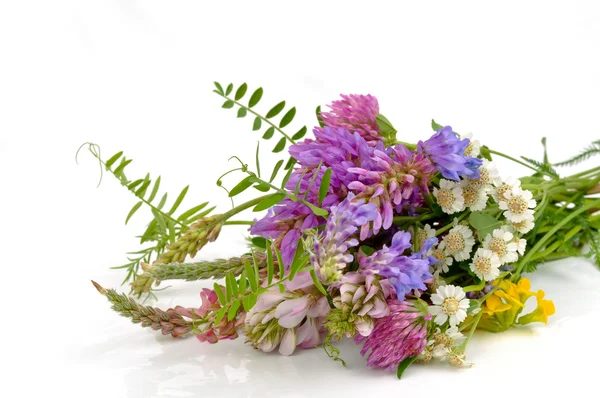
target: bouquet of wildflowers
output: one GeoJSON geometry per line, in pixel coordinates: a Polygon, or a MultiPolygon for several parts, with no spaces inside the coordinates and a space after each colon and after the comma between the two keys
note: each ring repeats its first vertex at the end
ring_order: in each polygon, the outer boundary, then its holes
{"type": "Polygon", "coordinates": [[[239,165],[218,180],[231,198],[251,188],[258,190],[256,198],[218,214],[205,202],[177,214],[187,191],[187,186],[169,207],[166,194],[160,195],[160,178],[129,179],[124,172],[130,161],[120,152],[105,161],[94,144],[88,146],[103,166],[139,199],[127,216],[128,221],[142,205],[150,208],[153,217],[141,235],[142,249],[129,254],[125,268],[132,290],[129,296],[93,283],[119,313],[142,325],[178,337],[194,334],[201,342],[215,343],[243,335],[249,346],[261,351],[291,355],[297,350],[322,346],[330,357],[344,363],[334,342],[347,338],[356,342],[368,366],[397,371],[398,378],[412,362],[442,360],[459,367],[471,365],[464,354],[475,329],[498,332],[534,322],[546,322],[556,309],[543,290],[532,290],[526,275],[543,262],[573,256],[587,256],[600,266],[600,200],[594,195],[600,191],[600,166],[562,178],[554,167],[574,165],[600,153],[600,141],[595,141],[572,159],[551,165],[545,152],[542,160],[512,157],[481,144],[478,140],[432,121],[433,133],[414,143],[398,141],[392,122],[379,113],[378,99],[370,95],[343,95],[322,112],[319,106],[312,138],[306,138],[306,126],[293,133],[285,131],[297,112],[281,101],[263,115],[255,109],[264,95],[261,87],[249,95],[246,83],[236,88],[215,83],[215,93],[224,99],[223,108],[237,110],[237,118],[251,117],[253,131],[261,131],[266,141],[278,136],[272,152],[281,155],[288,146],[289,158],[279,160],[269,175],[261,174],[258,147],[254,168],[236,157],[239,165]],[[161,310],[135,301],[143,295],[153,295],[159,282],[176,278],[190,281],[215,278],[213,289],[201,289],[199,307],[161,310]],[[248,251],[235,257],[196,262],[193,257],[207,244],[216,240],[223,227],[248,224],[248,251]],[[492,161],[497,156],[510,159],[532,170],[529,176],[515,179],[501,175],[492,161]],[[267,214],[251,221],[239,221],[235,216],[249,209],[267,214]],[[233,173],[242,176],[225,188],[222,178],[233,173]],[[535,300],[537,307],[531,312],[524,311],[526,300],[535,300]]]}

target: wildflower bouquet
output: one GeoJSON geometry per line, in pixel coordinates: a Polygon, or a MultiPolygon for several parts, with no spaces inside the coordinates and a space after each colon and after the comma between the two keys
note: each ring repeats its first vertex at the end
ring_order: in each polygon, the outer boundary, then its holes
{"type": "Polygon", "coordinates": [[[235,157],[240,166],[224,174],[216,184],[223,186],[223,176],[242,175],[227,191],[231,199],[251,188],[260,192],[256,198],[216,215],[206,202],[176,214],[187,192],[187,186],[167,208],[167,194],[159,195],[160,178],[129,179],[124,172],[130,161],[120,152],[105,161],[94,144],[88,146],[102,165],[139,199],[127,216],[128,221],[141,206],[149,207],[153,216],[141,236],[142,249],[129,254],[125,282],[131,283],[131,296],[93,284],[111,302],[113,309],[134,322],[176,337],[194,334],[200,341],[212,343],[244,335],[248,344],[261,351],[291,355],[296,349],[322,346],[331,358],[345,363],[333,343],[344,338],[354,339],[369,366],[397,370],[398,378],[413,361],[444,360],[455,366],[469,365],[464,352],[475,329],[497,332],[534,322],[545,322],[556,311],[542,290],[533,291],[524,274],[534,271],[541,262],[584,254],[600,265],[600,199],[593,196],[600,191],[600,166],[562,178],[553,167],[577,164],[600,152],[599,140],[572,159],[552,165],[545,152],[542,161],[509,156],[480,144],[478,140],[432,121],[433,134],[416,143],[400,142],[390,121],[380,114],[377,99],[370,95],[343,95],[324,111],[317,108],[317,125],[313,130],[314,137],[306,138],[306,126],[294,133],[285,132],[297,111],[280,102],[263,115],[255,110],[264,95],[261,87],[248,96],[245,82],[236,89],[216,83],[214,92],[224,99],[223,108],[236,110],[238,118],[252,117],[252,130],[262,130],[265,141],[280,135],[272,151],[281,154],[289,143],[289,159],[280,159],[268,175],[261,173],[258,147],[254,168],[235,157]],[[132,296],[153,295],[153,287],[168,279],[197,280],[215,278],[213,289],[202,289],[198,308],[175,307],[165,311],[138,303],[132,296]],[[193,257],[208,243],[216,240],[222,228],[240,224],[249,226],[249,250],[234,257],[209,261],[193,261],[193,257]],[[495,156],[506,157],[532,170],[533,174],[519,179],[502,178],[492,161],[495,156]],[[267,214],[252,221],[240,221],[234,217],[248,209],[267,214]],[[538,307],[524,314],[525,302],[533,296],[538,307]]]}

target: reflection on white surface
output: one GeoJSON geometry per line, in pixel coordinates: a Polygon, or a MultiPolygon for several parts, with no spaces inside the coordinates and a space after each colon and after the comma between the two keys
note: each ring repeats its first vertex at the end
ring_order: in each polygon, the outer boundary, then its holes
{"type": "MultiPolygon", "coordinates": [[[[570,259],[545,265],[537,273],[530,275],[532,290],[543,289],[556,306],[557,314],[551,317],[548,327],[541,324],[517,328],[502,334],[477,332],[469,347],[467,356],[477,364],[471,369],[456,369],[444,364],[415,364],[406,372],[404,380],[398,381],[394,374],[367,368],[357,346],[347,340],[340,344],[341,354],[348,364],[347,369],[329,359],[321,349],[300,350],[291,357],[283,357],[275,353],[265,354],[245,345],[242,338],[232,341],[223,341],[213,345],[198,342],[195,338],[175,340],[141,328],[122,318],[107,317],[96,325],[96,332],[72,352],[71,359],[73,365],[81,364],[92,369],[100,390],[123,383],[117,396],[140,397],[167,396],[179,397],[196,396],[283,397],[316,397],[330,395],[329,390],[349,397],[377,393],[402,392],[402,396],[420,393],[433,380],[436,385],[469,383],[472,388],[490,389],[490,380],[512,379],[521,374],[529,374],[538,380],[518,387],[521,392],[535,393],[565,389],[576,391],[578,384],[565,383],[570,377],[579,380],[592,374],[592,368],[587,366],[588,354],[583,347],[586,332],[600,327],[600,272],[589,262],[579,259],[570,259]]],[[[172,296],[184,296],[187,305],[195,300],[200,283],[175,286],[164,292],[166,297],[155,305],[161,306],[171,305],[172,296]]],[[[496,396],[493,389],[486,396],[496,396]]]]}

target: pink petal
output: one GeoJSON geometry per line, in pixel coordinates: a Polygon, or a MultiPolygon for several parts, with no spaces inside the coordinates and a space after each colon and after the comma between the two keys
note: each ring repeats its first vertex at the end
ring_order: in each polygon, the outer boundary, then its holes
{"type": "Polygon", "coordinates": [[[279,325],[285,328],[292,328],[297,326],[305,317],[309,309],[309,296],[304,296],[299,298],[284,301],[277,306],[275,313],[275,317],[279,319],[279,325]]]}
{"type": "Polygon", "coordinates": [[[294,351],[296,347],[296,331],[293,329],[287,329],[284,334],[279,347],[279,353],[282,355],[287,356],[291,355],[294,351]]]}

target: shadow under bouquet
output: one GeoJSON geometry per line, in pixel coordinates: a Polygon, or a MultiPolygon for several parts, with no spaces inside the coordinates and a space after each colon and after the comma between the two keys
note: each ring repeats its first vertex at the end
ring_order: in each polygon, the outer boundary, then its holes
{"type": "Polygon", "coordinates": [[[572,256],[587,256],[600,265],[600,198],[600,166],[562,178],[553,167],[574,165],[600,152],[600,141],[596,141],[572,159],[552,165],[544,151],[543,161],[512,157],[482,145],[478,140],[432,121],[433,134],[415,143],[399,142],[391,122],[380,113],[377,99],[370,95],[343,95],[324,111],[317,107],[317,125],[308,139],[306,126],[294,133],[285,132],[297,111],[280,102],[263,115],[255,110],[264,95],[261,87],[249,95],[246,83],[236,88],[215,83],[215,93],[224,98],[223,108],[237,110],[237,117],[252,118],[252,130],[262,131],[265,140],[280,136],[271,152],[283,154],[287,145],[290,158],[279,160],[268,175],[261,174],[258,146],[254,168],[235,157],[240,166],[226,173],[242,175],[242,179],[227,190],[231,199],[253,187],[258,197],[216,215],[206,202],[176,214],[187,192],[187,186],[167,209],[167,194],[159,195],[160,177],[131,180],[124,174],[129,161],[121,152],[103,160],[95,144],[88,147],[106,169],[139,199],[127,216],[128,221],[141,206],[148,206],[154,216],[141,236],[142,249],[129,254],[129,262],[123,266],[132,289],[130,296],[93,284],[112,304],[113,309],[134,322],[177,338],[193,334],[202,342],[214,343],[243,335],[249,345],[259,350],[290,355],[296,350],[322,346],[331,358],[344,363],[334,343],[344,338],[354,339],[369,366],[397,371],[398,378],[413,361],[442,360],[456,366],[469,366],[464,350],[476,329],[499,333],[515,326],[546,321],[556,310],[541,290],[533,291],[524,274],[534,271],[540,263],[572,256]],[[176,278],[189,281],[215,278],[213,289],[202,289],[199,307],[163,310],[135,301],[144,295],[153,295],[159,282],[176,278]],[[249,250],[236,257],[196,262],[193,257],[208,243],[216,240],[222,228],[242,224],[249,227],[249,250]],[[532,170],[532,174],[519,179],[503,178],[492,161],[495,156],[507,158],[532,170]],[[238,220],[237,215],[250,209],[267,214],[255,221],[238,220]],[[537,307],[526,313],[525,304],[529,300],[535,300],[537,307]]]}

